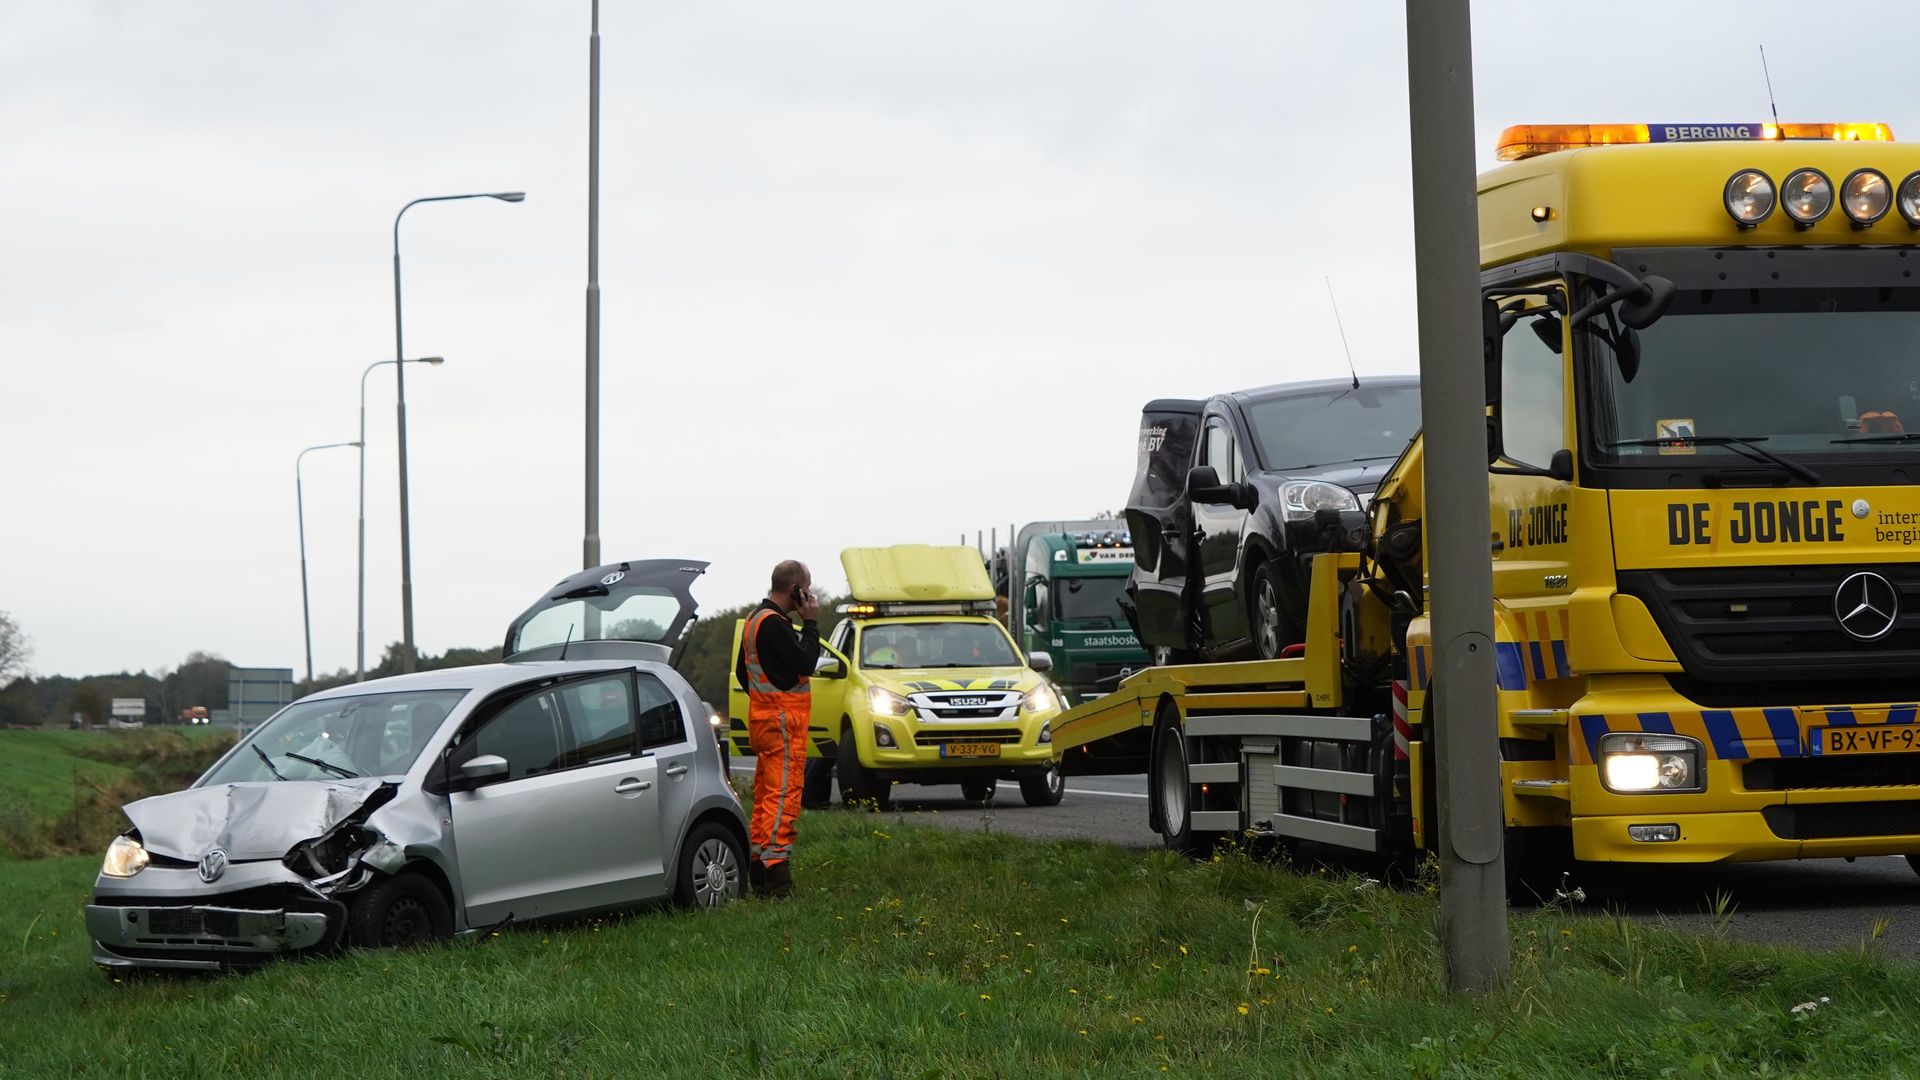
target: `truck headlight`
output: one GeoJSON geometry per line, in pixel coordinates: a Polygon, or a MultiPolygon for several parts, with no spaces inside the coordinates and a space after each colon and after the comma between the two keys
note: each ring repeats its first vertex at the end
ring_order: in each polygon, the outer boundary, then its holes
{"type": "Polygon", "coordinates": [[[149,856],[141,843],[127,836],[121,836],[114,839],[107,850],[101,870],[102,875],[119,878],[130,878],[145,869],[149,864],[149,856]]]}
{"type": "Polygon", "coordinates": [[[1053,710],[1059,705],[1059,699],[1052,687],[1043,683],[1026,692],[1021,701],[1022,712],[1037,713],[1053,710]]]}
{"type": "Polygon", "coordinates": [[[1361,509],[1360,501],[1354,492],[1344,487],[1323,481],[1294,480],[1283,483],[1280,488],[1280,502],[1283,516],[1287,521],[1311,520],[1319,510],[1356,511],[1361,509]]]}
{"type": "Polygon", "coordinates": [[[1603,784],[1610,791],[1621,793],[1700,791],[1704,786],[1701,743],[1683,736],[1636,733],[1612,733],[1601,737],[1598,749],[1603,784]]]}
{"type": "Polygon", "coordinates": [[[911,707],[905,698],[894,692],[879,686],[870,686],[867,691],[867,701],[870,712],[877,716],[894,717],[903,717],[909,715],[911,707]]]}

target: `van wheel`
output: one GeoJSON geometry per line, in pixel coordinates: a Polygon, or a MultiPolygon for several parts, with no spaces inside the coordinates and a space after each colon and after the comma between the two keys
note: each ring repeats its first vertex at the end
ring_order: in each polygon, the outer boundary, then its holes
{"type": "Polygon", "coordinates": [[[1254,589],[1249,605],[1249,633],[1257,660],[1279,659],[1286,648],[1297,643],[1301,636],[1282,603],[1278,574],[1279,560],[1270,559],[1258,565],[1254,572],[1254,589]]]}
{"type": "Polygon", "coordinates": [[[995,791],[995,782],[990,779],[971,779],[961,781],[961,791],[963,799],[970,803],[984,804],[991,800],[995,791]]]}
{"type": "Polygon", "coordinates": [[[844,804],[850,808],[867,808],[883,811],[890,809],[892,801],[891,782],[879,779],[859,761],[858,752],[851,724],[842,727],[837,747],[838,756],[837,767],[844,804]]]}
{"type": "Polygon", "coordinates": [[[449,937],[452,932],[451,911],[446,898],[434,884],[420,873],[402,873],[375,881],[354,895],[349,912],[350,939],[357,945],[368,948],[397,948],[414,946],[449,937]]]}
{"type": "Polygon", "coordinates": [[[1028,806],[1037,807],[1058,806],[1063,799],[1065,791],[1064,776],[1058,763],[1050,763],[1044,775],[1022,778],[1019,782],[1023,799],[1028,806]]]}
{"type": "Polygon", "coordinates": [[[1191,813],[1196,807],[1200,794],[1198,787],[1189,781],[1187,740],[1180,722],[1177,708],[1169,701],[1161,705],[1156,725],[1150,775],[1150,796],[1156,810],[1155,816],[1165,847],[1192,857],[1202,857],[1210,853],[1219,839],[1217,834],[1196,834],[1192,828],[1191,813]]]}

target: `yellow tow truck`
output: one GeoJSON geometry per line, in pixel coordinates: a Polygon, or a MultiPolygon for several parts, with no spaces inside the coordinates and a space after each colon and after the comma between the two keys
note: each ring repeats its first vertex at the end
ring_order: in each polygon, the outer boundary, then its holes
{"type": "MultiPolygon", "coordinates": [[[[1488,344],[1489,489],[1503,806],[1511,877],[1588,862],[1695,863],[1920,853],[1920,323],[1920,148],[1896,144],[1884,124],[1525,124],[1501,135],[1498,166],[1479,177],[1479,217],[1488,344]]],[[[1170,846],[1194,852],[1237,832],[1313,841],[1387,855],[1431,847],[1435,789],[1427,701],[1446,688],[1434,684],[1426,582],[1446,569],[1427,563],[1422,443],[1417,439],[1392,469],[1367,513],[1365,550],[1314,559],[1307,644],[1300,658],[1151,668],[1053,723],[1066,772],[1113,771],[1123,761],[1149,774],[1149,819],[1170,846]]]]}
{"type": "MultiPolygon", "coordinates": [[[[1062,707],[1044,673],[1053,666],[1046,652],[1021,655],[1004,626],[994,618],[994,591],[979,553],[966,546],[895,545],[890,547],[845,549],[840,556],[852,599],[838,608],[843,617],[831,632],[810,685],[812,695],[809,756],[833,761],[846,803],[890,806],[894,784],[959,785],[967,801],[990,800],[1000,779],[1016,780],[1028,805],[1057,806],[1065,788],[1054,758],[1051,723],[1062,707]]],[[[746,716],[745,691],[730,677],[730,715],[746,716]]],[[[742,727],[733,735],[736,753],[751,753],[742,727]]],[[[743,621],[735,626],[733,655],[738,656],[743,621]]]]}

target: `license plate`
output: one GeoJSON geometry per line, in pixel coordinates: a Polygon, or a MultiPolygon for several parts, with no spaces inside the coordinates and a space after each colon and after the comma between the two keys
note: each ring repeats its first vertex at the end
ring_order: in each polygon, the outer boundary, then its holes
{"type": "Polygon", "coordinates": [[[1912,725],[1871,725],[1867,726],[1835,726],[1811,730],[1812,754],[1819,756],[1920,752],[1920,730],[1912,725]]]}
{"type": "Polygon", "coordinates": [[[941,757],[999,757],[1001,748],[1000,744],[992,742],[954,742],[942,744],[941,757]]]}

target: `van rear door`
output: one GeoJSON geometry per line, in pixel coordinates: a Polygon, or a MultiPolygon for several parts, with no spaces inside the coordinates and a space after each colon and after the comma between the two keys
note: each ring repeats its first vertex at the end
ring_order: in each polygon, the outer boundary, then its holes
{"type": "Polygon", "coordinates": [[[1145,647],[1191,649],[1189,612],[1191,511],[1185,492],[1186,475],[1193,464],[1204,400],[1158,399],[1143,407],[1137,450],[1136,476],[1124,515],[1133,539],[1135,563],[1130,584],[1140,636],[1145,647]]]}

